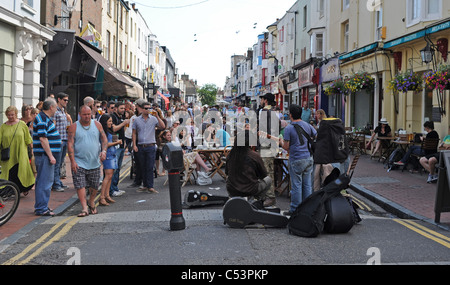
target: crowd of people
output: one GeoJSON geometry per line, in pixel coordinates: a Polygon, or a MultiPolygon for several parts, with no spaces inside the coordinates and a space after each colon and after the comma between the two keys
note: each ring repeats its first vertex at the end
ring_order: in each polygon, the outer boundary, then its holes
{"type": "MultiPolygon", "coordinates": [[[[60,181],[65,177],[65,156],[69,158],[73,181],[82,209],[78,216],[83,217],[98,212],[95,201],[97,192],[100,191],[98,205],[107,206],[116,202],[114,198],[125,194],[124,190],[119,189],[119,178],[124,155],[131,153],[136,167],[134,181],[129,187],[145,193],[158,193],[154,186],[154,177],[167,175],[159,162],[164,145],[170,142],[180,144],[189,164],[195,163],[198,171],[210,173],[213,169],[198,152],[191,151],[204,143],[220,146],[233,146],[226,159],[225,167],[227,192],[231,196],[254,196],[265,207],[276,206],[274,158],[282,151],[289,154],[288,168],[291,182],[291,203],[286,215],[291,215],[298,205],[315,190],[319,189],[324,177],[339,165],[315,165],[308,137],[315,138],[321,123],[327,116],[323,110],[314,110],[294,104],[290,105],[287,119],[276,107],[275,96],[269,92],[260,97],[260,106],[256,111],[241,105],[231,114],[227,109],[216,106],[202,107],[182,104],[163,111],[155,104],[140,98],[134,102],[104,102],[85,97],[75,120],[66,112],[70,97],[64,93],[59,93],[34,106],[23,105],[21,119],[18,119],[18,109],[13,106],[6,108],[7,121],[0,127],[0,139],[2,147],[1,172],[0,178],[15,182],[25,195],[34,185],[35,195],[35,215],[53,216],[54,212],[48,205],[51,191],[63,191],[68,187],[60,181]],[[4,157],[3,151],[9,148],[9,158],[4,157]],[[256,116],[256,122],[249,115],[252,110],[256,116]]],[[[434,176],[436,156],[427,156],[420,161],[434,176]]],[[[387,135],[392,131],[384,121],[375,131],[375,135],[387,135]]],[[[443,141],[450,148],[448,135],[443,141]]],[[[419,152],[414,147],[411,152],[419,152]]],[[[375,150],[381,147],[377,144],[375,150]]]]}
{"type": "MultiPolygon", "coordinates": [[[[139,99],[134,102],[103,102],[86,96],[74,121],[67,111],[68,94],[60,93],[50,96],[35,107],[28,105],[23,105],[21,118],[19,121],[17,107],[11,106],[6,111],[8,121],[0,127],[0,139],[3,148],[10,148],[10,158],[1,160],[2,173],[0,178],[14,181],[25,195],[34,185],[35,195],[35,214],[42,216],[54,216],[54,211],[48,207],[51,191],[64,191],[68,186],[61,181],[65,176],[65,159],[67,155],[70,160],[73,183],[82,207],[79,217],[98,213],[95,202],[96,194],[100,191],[98,205],[107,206],[115,202],[115,198],[126,192],[118,188],[121,165],[125,154],[132,154],[136,165],[134,182],[129,187],[136,187],[138,192],[159,193],[154,187],[154,177],[166,175],[159,162],[163,145],[169,142],[179,143],[183,148],[185,159],[197,165],[197,170],[209,173],[213,170],[198,153],[192,151],[198,144],[197,138],[201,136],[200,143],[207,142],[219,146],[234,145],[227,162],[227,189],[230,195],[247,196],[257,193],[266,207],[276,204],[273,179],[273,157],[278,153],[270,150],[270,144],[261,144],[259,137],[255,140],[245,140],[244,144],[238,144],[237,131],[246,132],[247,139],[251,130],[250,123],[247,119],[244,127],[235,127],[226,119],[227,109],[214,106],[203,108],[186,104],[177,105],[164,112],[156,104],[152,104],[143,99],[139,99]],[[242,166],[246,171],[235,171],[242,166]],[[217,110],[217,115],[207,116],[217,110]]],[[[276,145],[284,142],[285,148],[292,153],[291,157],[305,162],[301,169],[293,166],[291,176],[294,180],[293,203],[300,203],[302,198],[296,198],[302,187],[305,193],[311,193],[310,181],[301,178],[313,168],[310,156],[297,142],[287,143],[294,136],[283,116],[275,106],[274,96],[269,93],[261,97],[261,106],[257,111],[258,117],[264,112],[269,111],[264,119],[270,124],[272,113],[280,125],[281,131],[277,128],[274,134],[269,127],[268,135],[276,136],[276,145]],[[284,131],[284,139],[279,140],[280,132],[282,137],[284,131]]],[[[294,124],[302,114],[302,108],[294,104],[290,111],[291,120],[294,124]]],[[[234,110],[235,119],[241,115],[246,116],[250,109],[242,104],[234,110]]],[[[311,126],[304,122],[299,124],[311,126]]]]}

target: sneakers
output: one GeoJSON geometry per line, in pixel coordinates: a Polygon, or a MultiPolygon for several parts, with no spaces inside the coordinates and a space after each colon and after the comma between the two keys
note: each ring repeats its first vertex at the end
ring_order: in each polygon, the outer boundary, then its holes
{"type": "Polygon", "coordinates": [[[436,183],[438,179],[438,175],[437,174],[433,175],[429,174],[428,176],[427,183],[436,183]]]}
{"type": "Polygon", "coordinates": [[[111,196],[116,197],[122,196],[125,192],[126,191],[120,190],[116,191],[114,191],[111,196]]]}
{"type": "Polygon", "coordinates": [[[68,187],[67,185],[63,185],[60,187],[56,188],[52,188],[51,190],[57,192],[64,192],[68,187]]]}
{"type": "Polygon", "coordinates": [[[406,165],[401,161],[397,161],[399,162],[394,162],[394,165],[402,166],[406,165]]]}

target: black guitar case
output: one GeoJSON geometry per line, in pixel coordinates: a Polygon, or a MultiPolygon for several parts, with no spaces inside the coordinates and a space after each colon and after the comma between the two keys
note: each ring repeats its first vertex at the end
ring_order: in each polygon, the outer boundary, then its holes
{"type": "Polygon", "coordinates": [[[205,192],[190,190],[189,191],[185,193],[184,199],[184,203],[183,205],[187,207],[200,207],[212,205],[223,205],[229,198],[225,196],[214,195],[209,193],[205,192]]]}
{"type": "Polygon", "coordinates": [[[347,233],[353,226],[355,224],[361,220],[358,214],[353,205],[352,201],[346,197],[340,194],[339,194],[329,199],[325,204],[325,208],[327,213],[326,219],[324,225],[324,231],[328,233],[347,233]]]}
{"type": "Polygon", "coordinates": [[[226,202],[223,211],[224,224],[228,224],[232,228],[243,228],[248,225],[256,223],[261,224],[268,226],[283,228],[287,226],[288,218],[279,213],[270,212],[266,210],[258,209],[247,201],[247,200],[241,197],[233,197],[226,202]]]}

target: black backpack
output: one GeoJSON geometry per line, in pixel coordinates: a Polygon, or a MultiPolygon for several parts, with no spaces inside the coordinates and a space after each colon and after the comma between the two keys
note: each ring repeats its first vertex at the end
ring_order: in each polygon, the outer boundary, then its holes
{"type": "Polygon", "coordinates": [[[345,127],[343,123],[340,119],[334,118],[328,118],[330,119],[325,119],[320,122],[320,126],[318,130],[315,145],[315,149],[317,150],[314,154],[314,164],[326,164],[339,162],[341,163],[345,161],[348,157],[349,153],[349,149],[348,144],[345,133],[345,127]]]}

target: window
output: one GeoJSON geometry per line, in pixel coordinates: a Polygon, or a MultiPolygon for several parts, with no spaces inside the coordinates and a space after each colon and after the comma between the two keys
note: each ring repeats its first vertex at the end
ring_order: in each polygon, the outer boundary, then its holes
{"type": "Polygon", "coordinates": [[[318,7],[319,17],[323,17],[325,13],[325,0],[318,0],[318,4],[317,2],[318,7]]]}
{"type": "Polygon", "coordinates": [[[119,69],[122,69],[123,65],[122,67],[122,41],[119,41],[118,52],[118,65],[119,69]]]}
{"type": "Polygon", "coordinates": [[[406,6],[407,12],[406,10],[407,20],[407,26],[411,26],[423,21],[430,21],[440,19],[442,16],[442,0],[407,0],[406,6]]]}
{"type": "Polygon", "coordinates": [[[110,58],[110,44],[111,44],[110,42],[111,38],[110,40],[111,35],[109,31],[107,31],[106,34],[105,48],[105,52],[104,55],[105,57],[109,62],[110,58]]]}
{"type": "Polygon", "coordinates": [[[282,26],[282,27],[279,31],[279,40],[280,42],[284,42],[284,26],[282,26]]]}
{"type": "Polygon", "coordinates": [[[382,19],[382,9],[380,6],[379,11],[378,9],[375,13],[376,20],[375,18],[375,29],[376,27],[375,36],[375,41],[381,40],[382,38],[382,28],[383,24],[382,19]]]}
{"type": "Polygon", "coordinates": [[[304,6],[303,11],[303,28],[305,29],[307,26],[307,6],[304,6]]]}
{"type": "Polygon", "coordinates": [[[130,36],[132,39],[133,35],[133,20],[134,19],[130,18],[130,36]]]}
{"type": "Polygon", "coordinates": [[[345,10],[349,8],[350,4],[350,0],[342,0],[342,10],[345,10]]]}
{"type": "Polygon", "coordinates": [[[111,15],[111,0],[107,0],[106,7],[108,16],[109,15],[111,15]]]}
{"type": "Polygon", "coordinates": [[[323,34],[316,34],[316,38],[315,43],[316,41],[315,52],[315,56],[318,57],[323,57],[323,34]]]}
{"type": "Polygon", "coordinates": [[[149,42],[149,52],[150,54],[154,54],[154,42],[155,41],[151,40],[149,42]]]}
{"type": "Polygon", "coordinates": [[[349,50],[349,22],[347,22],[343,24],[343,44],[344,52],[348,52],[349,50]]]}

